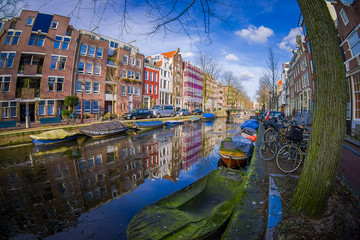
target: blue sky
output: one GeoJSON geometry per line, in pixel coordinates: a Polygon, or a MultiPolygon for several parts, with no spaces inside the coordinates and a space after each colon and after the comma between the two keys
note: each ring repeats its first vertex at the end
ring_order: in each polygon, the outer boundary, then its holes
{"type": "MultiPolygon", "coordinates": [[[[184,59],[195,62],[195,56],[201,51],[205,51],[215,57],[222,64],[224,71],[231,71],[240,79],[248,95],[254,100],[259,79],[267,69],[267,53],[269,46],[271,46],[279,63],[279,69],[282,63],[290,61],[292,55],[289,49],[295,49],[295,35],[302,34],[301,29],[297,26],[300,11],[296,0],[238,0],[234,1],[228,0],[221,0],[229,3],[234,9],[230,12],[229,7],[214,5],[219,15],[227,17],[226,24],[215,19],[211,19],[210,26],[211,43],[202,41],[203,35],[197,35],[192,23],[187,28],[191,35],[191,40],[177,25],[174,30],[165,34],[161,32],[150,37],[144,35],[143,33],[149,30],[149,24],[152,16],[147,16],[142,7],[128,7],[131,20],[127,22],[131,31],[121,33],[120,29],[121,19],[118,14],[123,10],[123,1],[114,1],[119,3],[114,7],[104,7],[106,0],[98,0],[97,13],[95,17],[91,7],[91,0],[82,0],[80,7],[73,11],[78,1],[74,0],[64,0],[60,2],[53,0],[27,0],[25,9],[38,11],[42,13],[57,14],[71,17],[70,23],[76,28],[91,30],[98,26],[94,32],[126,42],[137,40],[133,44],[146,56],[175,50],[179,47],[184,59]],[[98,21],[99,13],[102,13],[102,20],[98,21]]],[[[201,25],[203,21],[200,14],[193,22],[201,25]]],[[[189,0],[184,0],[181,2],[192,2],[189,0]]],[[[137,0],[138,4],[143,1],[137,0]]]]}

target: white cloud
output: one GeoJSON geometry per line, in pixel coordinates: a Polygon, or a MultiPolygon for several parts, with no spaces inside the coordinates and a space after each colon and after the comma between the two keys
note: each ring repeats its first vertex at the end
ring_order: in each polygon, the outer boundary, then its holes
{"type": "Polygon", "coordinates": [[[301,27],[297,27],[299,28],[295,28],[291,29],[288,35],[282,39],[282,42],[278,44],[279,48],[286,50],[297,47],[296,46],[296,36],[298,35],[302,35],[302,31],[301,27]]]}
{"type": "Polygon", "coordinates": [[[225,56],[225,60],[226,59],[230,61],[237,61],[240,59],[238,57],[233,54],[229,54],[225,56]]]}
{"type": "Polygon", "coordinates": [[[235,34],[239,36],[248,40],[250,44],[251,43],[253,42],[256,43],[266,43],[269,37],[273,35],[274,35],[274,31],[272,29],[261,26],[257,28],[255,26],[251,25],[246,29],[243,29],[239,31],[236,31],[235,34]]]}
{"type": "Polygon", "coordinates": [[[193,52],[182,52],[181,55],[183,58],[191,58],[195,56],[193,52]]]}
{"type": "Polygon", "coordinates": [[[252,79],[256,76],[254,74],[248,71],[244,72],[241,72],[238,77],[240,77],[238,78],[242,81],[247,81],[252,79]]]}

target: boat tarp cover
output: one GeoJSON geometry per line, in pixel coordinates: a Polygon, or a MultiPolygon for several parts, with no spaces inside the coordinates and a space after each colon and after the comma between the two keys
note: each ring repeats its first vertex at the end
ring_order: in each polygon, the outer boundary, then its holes
{"type": "Polygon", "coordinates": [[[194,183],[146,207],[136,214],[128,226],[127,231],[127,239],[203,239],[210,236],[218,231],[228,220],[241,197],[243,186],[244,173],[242,171],[223,168],[218,168],[194,183]]]}
{"type": "Polygon", "coordinates": [[[205,118],[215,118],[215,115],[212,113],[204,113],[202,117],[205,118]]]}
{"type": "Polygon", "coordinates": [[[85,127],[81,129],[80,130],[96,132],[100,132],[113,130],[122,129],[126,129],[129,127],[119,122],[115,121],[111,121],[111,122],[98,123],[90,125],[90,126],[85,127]]]}
{"type": "Polygon", "coordinates": [[[249,160],[250,159],[251,159],[253,153],[254,147],[254,145],[251,140],[244,137],[240,135],[241,136],[236,136],[232,137],[232,140],[234,145],[236,149],[240,150],[245,153],[249,160]]]}
{"type": "Polygon", "coordinates": [[[250,119],[246,121],[241,125],[241,128],[249,127],[254,129],[257,130],[259,125],[258,121],[253,119],[250,119]]]}
{"type": "Polygon", "coordinates": [[[135,126],[136,125],[139,127],[151,127],[162,126],[164,123],[161,121],[149,121],[147,122],[135,122],[135,126]]]}
{"type": "Polygon", "coordinates": [[[199,117],[195,116],[194,116],[189,119],[192,121],[198,121],[201,119],[199,117]]]}
{"type": "Polygon", "coordinates": [[[68,132],[62,129],[56,129],[58,130],[53,130],[40,133],[41,134],[34,135],[30,135],[30,138],[37,140],[48,140],[63,139],[67,137],[70,137],[75,135],[79,132],[68,132]]]}

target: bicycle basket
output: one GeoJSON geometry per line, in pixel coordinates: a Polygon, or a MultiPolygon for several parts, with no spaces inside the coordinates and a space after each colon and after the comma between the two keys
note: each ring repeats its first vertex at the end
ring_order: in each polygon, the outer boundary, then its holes
{"type": "Polygon", "coordinates": [[[301,141],[303,139],[303,135],[304,129],[296,126],[291,126],[288,131],[286,137],[289,139],[296,141],[301,141]]]}

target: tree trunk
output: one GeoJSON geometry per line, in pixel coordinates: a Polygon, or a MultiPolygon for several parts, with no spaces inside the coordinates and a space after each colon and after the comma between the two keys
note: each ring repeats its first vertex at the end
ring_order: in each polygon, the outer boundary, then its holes
{"type": "Polygon", "coordinates": [[[315,87],[314,92],[315,99],[314,116],[310,139],[303,169],[297,186],[290,205],[293,213],[298,214],[301,212],[310,217],[315,218],[321,216],[325,209],[327,201],[331,193],[338,170],[345,133],[346,113],[346,81],[344,65],[340,49],[336,30],[325,1],[319,0],[298,0],[299,5],[303,15],[309,38],[313,62],[315,87]]]}

